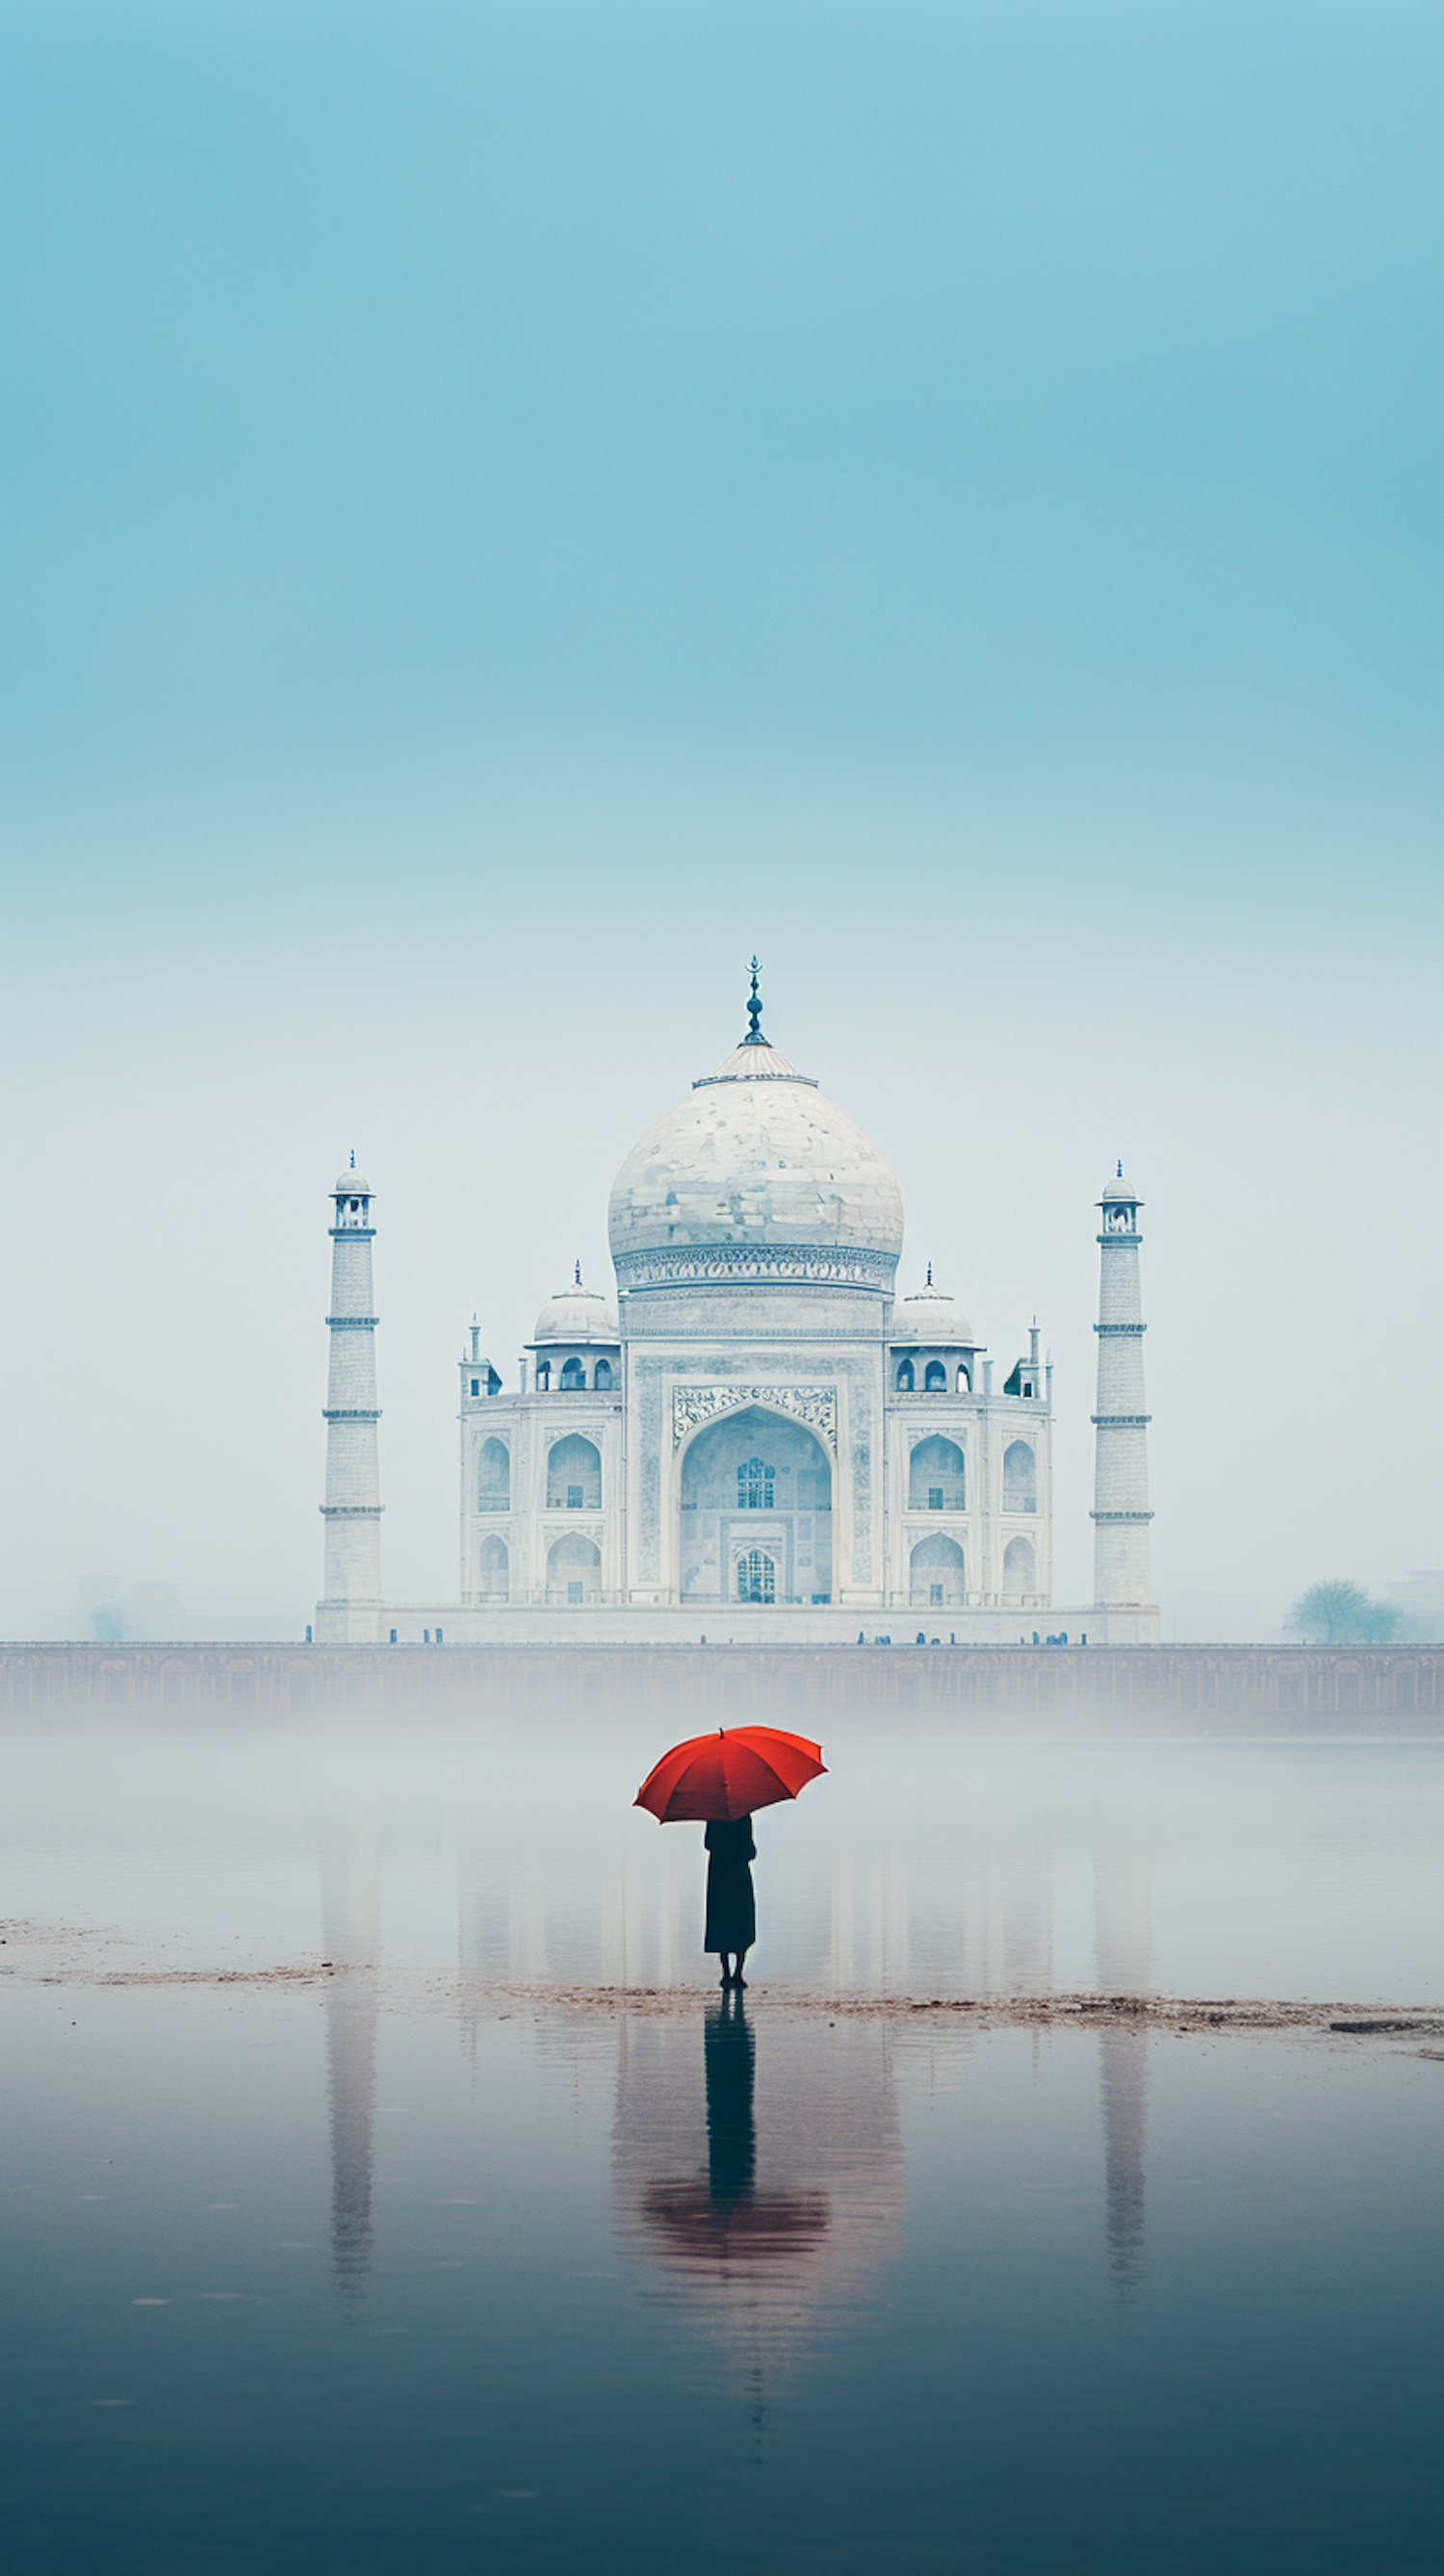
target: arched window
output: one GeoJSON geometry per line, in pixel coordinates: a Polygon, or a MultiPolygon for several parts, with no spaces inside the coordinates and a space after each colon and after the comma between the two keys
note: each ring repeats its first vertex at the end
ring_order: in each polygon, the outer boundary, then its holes
{"type": "Polygon", "coordinates": [[[506,1512],[510,1505],[509,1480],[509,1452],[505,1443],[496,1437],[488,1437],[483,1443],[479,1452],[477,1506],[479,1512],[506,1512]]]}
{"type": "Polygon", "coordinates": [[[1003,1509],[1005,1513],[1035,1514],[1037,1509],[1037,1477],[1035,1453],[1030,1443],[1015,1439],[1005,1450],[1003,1462],[1003,1509]]]}
{"type": "Polygon", "coordinates": [[[587,1600],[596,1600],[600,1587],[601,1561],[599,1550],[593,1542],[579,1534],[570,1534],[553,1543],[547,1559],[547,1602],[553,1606],[582,1606],[587,1600]]]}
{"type": "Polygon", "coordinates": [[[769,1604],[775,1603],[775,1562],[771,1555],[762,1550],[752,1549],[739,1556],[736,1567],[736,1596],[739,1601],[769,1604]]]}
{"type": "Polygon", "coordinates": [[[915,1384],[914,1369],[911,1360],[904,1360],[899,1364],[896,1374],[896,1390],[900,1392],[913,1393],[915,1384]]]}
{"type": "Polygon", "coordinates": [[[947,1376],[945,1364],[940,1361],[935,1360],[928,1363],[925,1370],[924,1389],[927,1393],[947,1391],[947,1376]]]}
{"type": "Polygon", "coordinates": [[[548,1454],[547,1469],[547,1506],[552,1509],[598,1509],[601,1503],[601,1454],[594,1443],[580,1435],[574,1434],[554,1442],[548,1454]]]}
{"type": "Polygon", "coordinates": [[[956,1392],[962,1394],[970,1392],[970,1382],[967,1367],[959,1362],[956,1374],[956,1392]]]}
{"type": "Polygon", "coordinates": [[[535,1383],[537,1392],[550,1391],[550,1363],[546,1361],[539,1361],[537,1365],[535,1383]]]}
{"type": "Polygon", "coordinates": [[[585,1368],[581,1360],[575,1357],[569,1357],[562,1366],[559,1382],[560,1389],[567,1391],[575,1391],[585,1388],[585,1368]]]}
{"type": "Polygon", "coordinates": [[[499,1535],[491,1534],[483,1541],[479,1554],[479,1590],[483,1601],[506,1601],[509,1591],[509,1551],[499,1535]]]}
{"type": "Polygon", "coordinates": [[[957,1443],[939,1434],[914,1444],[909,1457],[908,1510],[962,1512],[966,1507],[965,1455],[957,1443]]]}
{"type": "Polygon", "coordinates": [[[1004,1552],[1003,1585],[1005,1598],[1016,1599],[1033,1594],[1036,1588],[1035,1557],[1034,1545],[1030,1538],[1020,1536],[1010,1540],[1004,1552]]]}
{"type": "Polygon", "coordinates": [[[613,1374],[610,1362],[603,1358],[598,1360],[595,1367],[594,1384],[597,1391],[610,1391],[613,1384],[613,1374]]]}
{"type": "Polygon", "coordinates": [[[966,1576],[964,1551],[956,1541],[939,1532],[920,1541],[910,1553],[910,1605],[938,1608],[962,1608],[966,1599],[966,1576]]]}
{"type": "Polygon", "coordinates": [[[773,1466],[755,1455],[737,1467],[737,1503],[739,1509],[773,1509],[775,1505],[775,1483],[773,1466]]]}

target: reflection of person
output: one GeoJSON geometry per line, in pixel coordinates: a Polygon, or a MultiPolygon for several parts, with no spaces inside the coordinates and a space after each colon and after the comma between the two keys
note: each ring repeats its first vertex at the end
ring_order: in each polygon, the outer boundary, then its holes
{"type": "Polygon", "coordinates": [[[706,2109],[710,2198],[714,2204],[733,2204],[751,2196],[755,2181],[756,2145],[754,2114],[754,2041],[740,1998],[729,1997],[723,2004],[708,2007],[704,2033],[706,2109]]]}
{"type": "Polygon", "coordinates": [[[723,1986],[744,1987],[743,1968],[746,1954],[756,1938],[755,1902],[750,1863],[756,1857],[750,1816],[731,1821],[714,1820],[706,1824],[704,1843],[709,1855],[704,1940],[704,1951],[720,1955],[723,1986]]]}

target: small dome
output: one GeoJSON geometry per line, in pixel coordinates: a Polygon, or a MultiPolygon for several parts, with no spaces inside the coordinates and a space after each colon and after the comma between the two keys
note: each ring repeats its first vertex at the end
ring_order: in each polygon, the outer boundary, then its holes
{"type": "Polygon", "coordinates": [[[1116,1174],[1106,1185],[1099,1204],[1120,1203],[1139,1204],[1139,1194],[1124,1179],[1120,1165],[1116,1174]]]}
{"type": "Polygon", "coordinates": [[[975,1338],[969,1321],[957,1301],[942,1290],[930,1284],[894,1305],[891,1338],[893,1345],[906,1342],[927,1346],[976,1348],[975,1338]]]}
{"type": "Polygon", "coordinates": [[[535,1344],[616,1344],[619,1340],[619,1324],[615,1307],[605,1298],[576,1282],[546,1302],[537,1319],[533,1337],[535,1344]]]}
{"type": "Polygon", "coordinates": [[[333,1188],[333,1196],[361,1197],[371,1195],[370,1183],[362,1175],[353,1170],[342,1172],[333,1188]]]}

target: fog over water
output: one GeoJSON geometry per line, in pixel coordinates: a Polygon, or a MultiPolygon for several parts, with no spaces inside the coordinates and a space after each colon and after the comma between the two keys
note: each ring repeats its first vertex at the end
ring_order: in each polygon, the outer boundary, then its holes
{"type": "Polygon", "coordinates": [[[327,1185],[354,1144],[377,1191],[386,1588],[393,1598],[446,1599],[455,1588],[454,1360],[473,1310],[508,1380],[538,1307],[581,1260],[604,1283],[606,1188],[635,1137],[741,1034],[744,960],[764,956],[770,1031],[888,1153],[909,1215],[901,1288],[931,1261],[1006,1367],[1036,1312],[1058,1370],[1058,1602],[1087,1598],[1095,1196],[1120,1153],[1143,1193],[1157,1592],[1181,1622],[1270,1627],[1303,1584],[1337,1572],[1376,1587],[1444,1559],[1438,1488],[1440,1211],[1420,1143],[1438,1072],[1438,367],[1431,309],[1441,20],[1424,6],[933,7],[359,6],[205,10],[20,0],[0,28],[8,222],[21,254],[8,310],[7,939],[3,1398],[8,1462],[0,1631],[83,1634],[99,1585],[177,1587],[140,1624],[299,1632],[319,1588],[327,1185]]]}
{"type": "MultiPolygon", "coordinates": [[[[974,1743],[850,1737],[827,1749],[831,1770],[796,1802],[758,1816],[759,1974],[791,1995],[1036,1995],[1073,1990],[1356,2001],[1444,2002],[1444,1898],[1439,1885],[1444,1763],[1435,1743],[974,1743]]],[[[592,1988],[703,1984],[700,1827],[660,1827],[629,1803],[658,1750],[654,1736],[331,1739],[282,1746],[274,1738],[9,1740],[5,1746],[7,1907],[18,1917],[85,1928],[180,1968],[225,1964],[247,1971],[328,1956],[475,1981],[592,1988]]]]}

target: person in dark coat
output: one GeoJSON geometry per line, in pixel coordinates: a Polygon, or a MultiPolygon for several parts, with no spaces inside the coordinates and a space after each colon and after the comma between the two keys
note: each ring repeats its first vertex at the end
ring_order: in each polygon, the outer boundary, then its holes
{"type": "Polygon", "coordinates": [[[743,1964],[756,1935],[754,1890],[750,1864],[756,1855],[750,1814],[734,1821],[713,1820],[706,1825],[704,1841],[709,1857],[707,1882],[704,1951],[720,1955],[722,1969],[721,1986],[744,1988],[743,1964]]]}

